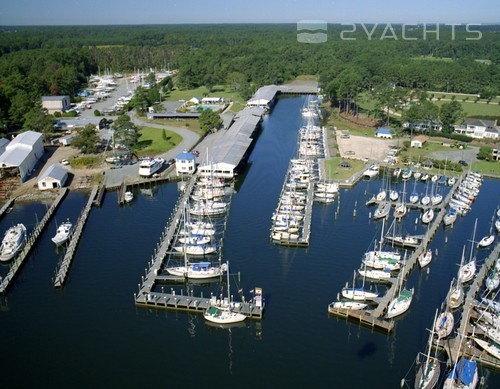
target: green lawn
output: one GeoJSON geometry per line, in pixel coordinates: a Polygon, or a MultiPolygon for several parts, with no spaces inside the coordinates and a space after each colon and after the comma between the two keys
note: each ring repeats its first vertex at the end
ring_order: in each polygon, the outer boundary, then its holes
{"type": "Polygon", "coordinates": [[[208,96],[227,98],[231,99],[231,101],[240,103],[245,104],[245,102],[238,93],[231,91],[229,87],[224,85],[219,85],[214,87],[214,91],[211,92],[204,86],[194,89],[175,89],[170,92],[166,100],[189,100],[193,97],[197,97],[202,98],[208,96]]]}
{"type": "Polygon", "coordinates": [[[70,157],[68,160],[71,166],[76,169],[92,168],[96,168],[100,166],[104,162],[104,158],[102,154],[97,155],[87,155],[76,157],[70,157]]]}
{"type": "Polygon", "coordinates": [[[154,155],[166,152],[176,146],[182,141],[182,137],[176,133],[171,131],[158,129],[159,128],[145,127],[139,131],[139,138],[137,143],[134,148],[134,150],[139,156],[154,155]],[[162,136],[164,131],[166,139],[162,136]]]}
{"type": "MultiPolygon", "coordinates": [[[[500,106],[497,102],[493,102],[493,101],[489,104],[479,103],[475,103],[471,101],[464,102],[459,99],[457,99],[461,104],[465,112],[467,117],[489,116],[496,117],[500,117],[500,106]]],[[[433,101],[436,105],[440,106],[447,101],[433,101]]]]}
{"type": "Polygon", "coordinates": [[[495,161],[489,162],[485,161],[482,161],[475,163],[471,166],[472,170],[487,174],[492,174],[498,176],[500,176],[500,161],[495,161]]]}
{"type": "Polygon", "coordinates": [[[340,157],[336,157],[325,160],[325,169],[328,180],[329,179],[344,181],[350,178],[354,174],[364,169],[366,165],[362,161],[351,159],[346,160],[351,164],[351,169],[343,169],[339,167],[339,163],[344,159],[340,157]]]}
{"type": "Polygon", "coordinates": [[[161,119],[147,120],[145,117],[140,119],[150,123],[166,126],[169,126],[181,128],[185,128],[191,130],[200,134],[202,133],[199,123],[200,122],[196,119],[161,119]]]}

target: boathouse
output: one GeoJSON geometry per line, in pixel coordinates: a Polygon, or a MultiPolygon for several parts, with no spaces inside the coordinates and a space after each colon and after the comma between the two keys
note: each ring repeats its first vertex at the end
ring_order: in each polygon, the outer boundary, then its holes
{"type": "Polygon", "coordinates": [[[0,157],[0,169],[2,169],[2,174],[19,175],[23,183],[31,173],[37,162],[44,152],[44,148],[42,138],[42,134],[34,131],[26,131],[18,135],[6,146],[6,150],[0,157]]]}
{"type": "Polygon", "coordinates": [[[195,155],[189,152],[185,151],[176,156],[175,160],[176,166],[176,172],[177,176],[185,174],[192,174],[196,171],[195,155]]]}
{"type": "Polygon", "coordinates": [[[235,116],[234,121],[215,146],[212,151],[212,160],[207,162],[205,165],[201,165],[198,170],[202,176],[213,176],[223,178],[233,178],[239,165],[245,160],[258,128],[265,110],[261,108],[251,107],[247,107],[235,116]]]}
{"type": "Polygon", "coordinates": [[[257,90],[251,99],[247,101],[247,106],[252,107],[259,107],[267,109],[271,109],[270,108],[274,102],[276,96],[279,90],[276,85],[269,85],[261,87],[257,90]]]}
{"type": "Polygon", "coordinates": [[[68,177],[68,173],[66,169],[59,164],[55,163],[46,169],[44,173],[40,177],[38,180],[38,186],[39,190],[43,190],[59,188],[63,187],[66,182],[68,177]]]}

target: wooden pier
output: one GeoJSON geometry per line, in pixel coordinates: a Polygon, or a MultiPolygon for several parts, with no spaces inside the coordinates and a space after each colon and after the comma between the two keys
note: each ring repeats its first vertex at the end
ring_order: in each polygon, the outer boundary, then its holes
{"type": "Polygon", "coordinates": [[[186,185],[183,195],[179,197],[177,202],[166,226],[162,234],[161,240],[157,245],[152,261],[148,264],[150,269],[146,269],[146,276],[142,278],[142,284],[139,285],[139,292],[136,298],[136,304],[140,305],[142,296],[152,293],[156,282],[156,276],[160,274],[164,259],[168,255],[168,250],[178,226],[182,218],[183,213],[197,178],[195,174],[186,185]]]}
{"type": "Polygon", "coordinates": [[[66,251],[65,255],[59,265],[56,275],[54,279],[54,287],[62,287],[64,284],[75,252],[84,227],[98,191],[98,187],[99,186],[95,185],[92,190],[88,201],[86,206],[78,219],[77,223],[66,251]]]}
{"type": "Polygon", "coordinates": [[[443,201],[437,208],[439,211],[433,221],[429,226],[424,236],[420,245],[413,251],[400,272],[402,272],[398,278],[391,278],[385,282],[391,283],[384,296],[376,300],[377,306],[371,310],[350,310],[347,312],[343,309],[328,310],[332,314],[357,320],[362,324],[378,328],[379,330],[389,332],[394,328],[394,320],[391,319],[387,320],[383,318],[390,303],[395,296],[399,287],[399,282],[403,282],[407,279],[411,272],[418,263],[418,257],[427,250],[429,244],[435,235],[446,213],[446,209],[454,193],[462,181],[464,176],[463,174],[456,182],[443,201]]]}
{"type": "Polygon", "coordinates": [[[0,209],[0,218],[2,217],[13,204],[15,200],[15,198],[10,198],[0,209]]]}
{"type": "Polygon", "coordinates": [[[14,280],[30,253],[35,243],[62,200],[69,190],[66,188],[62,188],[59,192],[59,194],[50,207],[40,222],[36,225],[34,229],[26,239],[26,243],[25,245],[19,254],[13,261],[7,274],[2,280],[0,284],[0,294],[5,294],[10,285],[14,280]]]}
{"type": "Polygon", "coordinates": [[[433,347],[445,350],[450,361],[456,361],[461,356],[468,358],[473,358],[487,368],[500,371],[500,361],[487,353],[480,349],[472,339],[468,341],[466,337],[469,337],[473,331],[477,334],[481,334],[481,331],[477,329],[471,329],[469,321],[471,317],[477,316],[473,308],[474,302],[487,276],[489,270],[493,267],[500,253],[500,243],[497,243],[493,250],[487,258],[470,286],[466,296],[463,310],[462,310],[460,323],[457,332],[458,336],[454,338],[448,339],[444,342],[434,339],[433,347]]]}
{"type": "Polygon", "coordinates": [[[100,186],[96,196],[93,202],[93,204],[99,207],[101,206],[104,195],[106,191],[106,186],[103,184],[104,185],[100,186]]]}
{"type": "Polygon", "coordinates": [[[124,183],[123,181],[118,190],[118,204],[120,205],[124,204],[125,200],[125,194],[127,190],[127,186],[125,182],[124,183]]]}
{"type": "MultiPolygon", "coordinates": [[[[164,293],[150,292],[148,293],[139,293],[139,295],[135,295],[135,303],[137,306],[148,307],[198,313],[203,313],[212,306],[219,306],[221,300],[217,300],[215,296],[208,298],[191,296],[177,295],[174,293],[164,293]]],[[[243,302],[239,303],[233,303],[230,309],[234,312],[240,313],[250,318],[260,320],[263,318],[263,314],[264,308],[248,302],[243,302]]]]}

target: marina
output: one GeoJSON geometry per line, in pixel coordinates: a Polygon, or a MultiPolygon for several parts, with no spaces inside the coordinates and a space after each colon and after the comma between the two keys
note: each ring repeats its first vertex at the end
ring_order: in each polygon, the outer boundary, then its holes
{"type": "MultiPolygon", "coordinates": [[[[456,264],[462,250],[461,243],[469,238],[474,219],[479,216],[478,237],[485,233],[481,223],[488,223],[497,196],[498,182],[486,179],[474,205],[465,217],[459,216],[452,229],[437,226],[426,246],[438,253],[428,269],[408,271],[406,284],[415,288],[414,302],[405,316],[390,322],[373,316],[358,317],[354,311],[347,312],[348,322],[339,315],[325,315],[325,306],[352,275],[363,249],[372,245],[372,237],[379,234],[381,225],[370,216],[374,209],[358,205],[382,183],[380,179],[360,180],[356,186],[338,191],[343,202],[329,206],[319,203],[311,205],[310,238],[308,248],[286,247],[269,243],[270,218],[282,191],[283,181],[297,147],[296,134],[302,123],[300,112],[305,99],[301,97],[279,98],[269,116],[263,116],[262,131],[248,160],[248,169],[236,177],[229,216],[216,222],[224,233],[223,258],[228,258],[241,277],[240,285],[231,289],[251,296],[255,284],[263,287],[266,303],[264,316],[252,303],[240,301],[239,309],[255,319],[231,329],[214,328],[204,321],[202,314],[221,289],[177,280],[175,285],[164,271],[165,261],[171,257],[181,259],[182,255],[172,253],[169,244],[178,238],[174,220],[183,225],[183,208],[196,182],[187,181],[187,190],[180,195],[176,183],[160,183],[151,186],[152,194],[144,195],[138,186],[133,187],[134,201],[127,207],[117,207],[116,192],[109,191],[104,202],[90,214],[72,266],[71,283],[67,283],[63,293],[54,293],[50,280],[57,258],[51,238],[52,232],[42,235],[23,273],[23,281],[2,305],[3,326],[7,332],[25,334],[4,345],[11,358],[5,361],[7,382],[35,386],[35,379],[21,374],[22,368],[15,363],[23,358],[42,360],[32,365],[37,385],[50,384],[43,371],[50,364],[64,365],[67,359],[86,360],[105,385],[138,386],[157,382],[156,378],[118,373],[123,369],[147,369],[153,358],[162,358],[165,348],[176,348],[177,359],[190,359],[194,353],[208,362],[199,366],[199,376],[191,378],[188,386],[201,385],[215,368],[221,372],[220,385],[230,386],[236,377],[244,377],[257,358],[262,362],[257,365],[258,373],[267,384],[274,387],[310,384],[310,371],[315,370],[324,384],[351,387],[367,387],[366,379],[360,375],[352,376],[352,366],[363,366],[363,375],[377,375],[377,386],[395,387],[413,364],[416,353],[424,348],[428,338],[427,328],[436,309],[445,298],[451,278],[456,274],[456,264]],[[46,341],[52,351],[42,348],[31,356],[32,332],[49,336],[55,330],[59,336],[46,341]],[[155,340],[147,346],[148,358],[131,358],[131,353],[144,352],[148,337],[155,340]],[[315,348],[316,357],[305,356],[311,347],[315,348]],[[276,349],[285,350],[279,360],[275,359],[276,349]],[[112,329],[111,335],[98,330],[103,327],[112,329]],[[116,362],[111,368],[107,363],[110,357],[116,362]],[[332,375],[332,363],[340,370],[332,375]]],[[[79,367],[69,366],[61,372],[61,382],[72,382],[77,376],[82,386],[93,386],[94,380],[79,373],[79,367]]],[[[408,233],[419,234],[429,228],[415,223],[420,210],[412,209],[402,222],[408,233]]],[[[16,204],[15,209],[1,220],[3,228],[17,220],[29,224],[22,217],[23,207],[16,204]]],[[[85,197],[71,193],[61,206],[81,210],[85,197]]],[[[167,367],[170,380],[183,380],[190,369],[167,367]]],[[[488,385],[498,385],[498,377],[490,373],[488,385]]],[[[64,213],[57,219],[76,218],[64,213]]],[[[407,258],[415,253],[408,251],[407,258]]]]}

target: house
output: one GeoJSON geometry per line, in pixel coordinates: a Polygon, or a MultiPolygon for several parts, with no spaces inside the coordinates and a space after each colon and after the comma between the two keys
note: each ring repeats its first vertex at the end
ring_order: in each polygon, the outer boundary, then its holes
{"type": "Polygon", "coordinates": [[[423,135],[419,135],[419,136],[414,137],[411,142],[411,147],[414,148],[422,148],[425,143],[427,142],[428,138],[428,137],[423,135]]]}
{"type": "Polygon", "coordinates": [[[455,126],[454,131],[455,133],[469,136],[473,138],[482,139],[498,139],[499,137],[500,128],[497,124],[496,120],[477,119],[473,118],[466,118],[462,124],[455,126]]]}
{"type": "Polygon", "coordinates": [[[53,114],[56,112],[64,112],[70,109],[71,105],[69,96],[42,96],[42,108],[46,109],[49,114],[53,114]]]}
{"type": "Polygon", "coordinates": [[[185,151],[176,156],[175,160],[176,168],[176,172],[177,176],[184,174],[192,174],[196,171],[195,155],[189,152],[185,151]]]}
{"type": "Polygon", "coordinates": [[[59,188],[63,187],[66,182],[68,177],[68,173],[66,169],[58,163],[55,163],[45,170],[38,180],[38,186],[39,190],[43,190],[59,188]]]}
{"type": "Polygon", "coordinates": [[[6,146],[6,150],[0,157],[0,168],[4,172],[2,173],[19,174],[23,183],[31,173],[37,162],[44,152],[44,148],[42,138],[42,134],[34,131],[26,131],[18,135],[6,146]]]}
{"type": "Polygon", "coordinates": [[[393,132],[391,129],[385,128],[379,128],[375,133],[376,137],[386,139],[392,139],[393,137],[393,132]]]}

